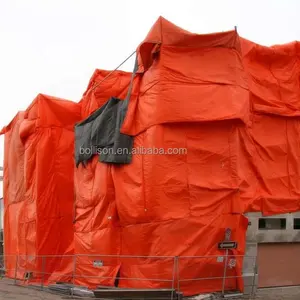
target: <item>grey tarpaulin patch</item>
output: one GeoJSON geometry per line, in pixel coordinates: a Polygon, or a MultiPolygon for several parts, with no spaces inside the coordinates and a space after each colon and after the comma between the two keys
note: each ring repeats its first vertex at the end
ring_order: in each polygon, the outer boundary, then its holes
{"type": "Polygon", "coordinates": [[[126,115],[133,86],[133,81],[138,68],[137,56],[136,59],[135,64],[127,94],[126,99],[123,101],[117,98],[111,97],[105,104],[86,119],[75,125],[75,155],[76,167],[81,163],[87,163],[87,161],[91,159],[94,154],[98,154],[100,162],[122,164],[127,164],[131,162],[132,158],[133,137],[128,135],[122,134],[120,130],[126,115]]]}
{"type": "Polygon", "coordinates": [[[126,104],[125,102],[117,98],[110,98],[103,106],[83,121],[75,126],[75,155],[76,167],[81,163],[85,163],[92,158],[93,155],[98,154],[101,162],[109,163],[126,164],[130,163],[132,157],[131,152],[133,144],[133,137],[121,133],[120,130],[122,123],[122,114],[126,104]]]}

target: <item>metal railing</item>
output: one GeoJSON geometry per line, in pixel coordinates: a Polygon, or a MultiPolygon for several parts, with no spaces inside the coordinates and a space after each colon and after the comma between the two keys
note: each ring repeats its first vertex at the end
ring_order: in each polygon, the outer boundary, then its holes
{"type": "MultiPolygon", "coordinates": [[[[255,256],[245,256],[231,255],[227,253],[216,256],[141,256],[119,255],[66,255],[62,256],[54,255],[37,256],[27,255],[0,255],[0,275],[8,277],[18,285],[26,285],[43,289],[48,289],[58,283],[66,283],[74,287],[85,286],[95,290],[98,286],[122,287],[140,289],[169,289],[179,294],[202,294],[213,293],[222,297],[229,293],[243,291],[244,293],[243,299],[252,299],[256,292],[256,273],[257,268],[255,256]],[[247,270],[243,274],[241,270],[247,270]]],[[[176,298],[172,291],[171,300],[176,298]]],[[[70,288],[72,296],[74,290],[70,288]]]]}

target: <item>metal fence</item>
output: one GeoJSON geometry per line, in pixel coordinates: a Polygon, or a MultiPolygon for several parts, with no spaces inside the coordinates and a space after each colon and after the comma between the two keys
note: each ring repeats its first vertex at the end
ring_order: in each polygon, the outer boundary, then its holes
{"type": "MultiPolygon", "coordinates": [[[[87,286],[94,288],[108,286],[114,286],[141,289],[165,289],[176,290],[177,295],[188,290],[190,294],[194,292],[204,294],[210,293],[222,297],[243,291],[243,299],[251,299],[255,296],[257,281],[257,268],[256,257],[231,255],[227,251],[224,255],[212,256],[138,256],[112,255],[68,255],[62,256],[52,255],[40,256],[18,255],[0,255],[0,276],[5,276],[11,279],[18,285],[26,285],[46,289],[58,283],[67,283],[72,287],[87,286]],[[126,271],[120,272],[120,265],[126,271]]],[[[171,299],[175,298],[172,291],[171,299]]]]}

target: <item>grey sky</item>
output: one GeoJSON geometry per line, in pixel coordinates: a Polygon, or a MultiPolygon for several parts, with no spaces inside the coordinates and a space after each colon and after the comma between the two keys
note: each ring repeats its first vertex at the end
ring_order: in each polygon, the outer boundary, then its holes
{"type": "MultiPolygon", "coordinates": [[[[300,10],[300,1],[294,0],[242,0],[238,1],[190,0],[150,0],[146,1],[140,0],[33,0],[0,0],[0,89],[1,93],[0,112],[0,127],[8,123],[18,111],[26,108],[38,93],[43,93],[76,101],[80,99],[95,68],[113,69],[132,52],[147,33],[153,23],[161,15],[178,25],[190,31],[200,33],[206,33],[233,29],[237,24],[239,35],[259,43],[267,45],[289,42],[295,40],[300,40],[300,20],[298,15],[300,10]]],[[[132,59],[120,69],[131,70],[133,63],[132,59]]],[[[3,136],[0,140],[0,163],[3,158],[3,136]]]]}

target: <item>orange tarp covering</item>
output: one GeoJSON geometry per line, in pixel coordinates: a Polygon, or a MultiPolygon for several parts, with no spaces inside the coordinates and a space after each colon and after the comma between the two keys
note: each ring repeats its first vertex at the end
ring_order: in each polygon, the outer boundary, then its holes
{"type": "MultiPolygon", "coordinates": [[[[35,279],[42,276],[46,280],[54,272],[63,272],[67,277],[72,271],[72,259],[57,257],[47,257],[43,263],[41,255],[62,255],[73,254],[73,206],[74,196],[73,177],[74,163],[73,159],[74,145],[74,137],[73,128],[76,121],[80,119],[80,108],[77,103],[39,94],[25,112],[18,113],[11,123],[0,132],[5,135],[4,176],[4,191],[5,213],[4,219],[5,237],[4,247],[6,259],[7,276],[15,277],[16,264],[18,278],[24,278],[25,272],[33,272],[35,279]],[[17,263],[14,255],[19,255],[17,263]],[[46,274],[41,276],[41,270],[46,274]]],[[[58,280],[58,276],[53,280],[58,280]]]]}
{"type": "Polygon", "coordinates": [[[249,98],[252,108],[250,112],[251,120],[245,131],[241,132],[245,149],[247,149],[245,159],[253,166],[243,170],[244,174],[249,173],[244,178],[248,183],[244,186],[245,194],[249,195],[250,204],[249,211],[261,211],[266,215],[298,211],[300,207],[300,156],[299,141],[300,89],[299,85],[300,67],[300,50],[299,41],[281,46],[267,47],[257,45],[246,40],[240,39],[242,48],[243,64],[248,77],[249,93],[249,98]]]}
{"type": "MultiPolygon", "coordinates": [[[[236,258],[236,264],[227,266],[227,276],[241,276],[243,262],[239,255],[244,255],[247,224],[246,212],[259,211],[266,215],[297,211],[300,207],[300,173],[299,132],[300,98],[299,78],[300,74],[299,46],[297,42],[281,46],[264,47],[240,38],[236,31],[203,35],[191,34],[160,17],[136,51],[138,67],[126,116],[120,132],[134,136],[135,149],[182,149],[179,154],[155,154],[133,153],[132,162],[126,165],[112,165],[100,163],[95,155],[86,166],[81,165],[75,170],[74,185],[75,192],[74,227],[72,227],[73,199],[74,137],[73,126],[80,119],[84,119],[100,107],[111,97],[126,98],[132,74],[127,72],[96,70],[79,105],[42,96],[24,113],[19,113],[6,129],[4,176],[5,224],[5,253],[36,254],[76,254],[74,278],[77,284],[93,287],[100,285],[114,285],[116,276],[120,276],[119,287],[171,287],[173,278],[182,280],[179,287],[186,295],[221,290],[225,262],[219,259],[225,252],[218,249],[217,243],[223,240],[226,228],[232,228],[232,240],[238,241],[238,247],[229,253],[236,258]],[[174,256],[180,256],[178,270],[174,271],[174,256]],[[13,175],[9,170],[17,170],[13,175]]],[[[59,270],[68,277],[72,262],[56,263],[54,258],[48,273],[59,270]]],[[[232,278],[225,283],[226,290],[243,289],[241,278],[232,278]]]]}
{"type": "MultiPolygon", "coordinates": [[[[297,43],[278,47],[262,47],[239,37],[236,31],[205,35],[190,34],[160,17],[138,49],[138,69],[126,117],[121,132],[134,136],[134,147],[153,148],[173,148],[186,149],[185,153],[177,155],[134,154],[131,164],[122,166],[108,165],[99,162],[95,156],[85,169],[81,164],[75,172],[76,202],[75,253],[87,253],[81,259],[82,266],[77,266],[77,272],[103,277],[101,284],[113,285],[115,280],[106,278],[120,273],[119,287],[170,287],[171,282],[154,279],[172,280],[173,260],[168,258],[134,258],[88,257],[89,254],[163,256],[181,256],[179,272],[181,289],[187,296],[195,293],[221,290],[222,281],[218,279],[187,281],[193,278],[222,277],[224,266],[216,257],[225,253],[217,249],[217,243],[223,239],[226,227],[230,227],[233,232],[232,239],[239,242],[237,249],[232,252],[236,259],[236,267],[227,269],[227,276],[240,275],[242,270],[242,259],[237,256],[245,254],[245,239],[247,220],[242,214],[251,211],[262,211],[265,215],[299,210],[300,191],[299,187],[298,123],[299,81],[299,47],[297,43]],[[95,268],[92,261],[102,260],[104,268],[95,268]],[[203,256],[217,255],[209,258],[191,258],[182,256],[203,256]],[[129,277],[143,280],[129,280],[129,277]]],[[[83,113],[82,117],[86,117],[110,96],[125,97],[131,74],[116,71],[110,81],[101,82],[108,72],[97,70],[99,84],[91,97],[90,84],[82,100],[83,113]]],[[[225,289],[243,289],[243,283],[238,279],[226,280],[225,289]]],[[[93,286],[99,285],[99,279],[81,278],[78,283],[93,286]]]]}
{"type": "MultiPolygon", "coordinates": [[[[75,192],[76,196],[75,209],[74,240],[74,244],[75,254],[85,254],[76,258],[76,283],[84,285],[88,284],[94,287],[98,285],[100,280],[102,284],[114,285],[115,278],[119,269],[120,263],[118,258],[109,258],[108,260],[111,265],[107,266],[107,257],[103,267],[99,268],[94,267],[93,262],[104,258],[90,255],[105,254],[121,255],[121,229],[119,224],[116,206],[115,191],[110,165],[104,164],[98,162],[98,157],[95,156],[91,162],[85,166],[80,165],[75,172],[75,192]],[[83,276],[95,276],[88,279],[83,276]],[[98,279],[100,277],[107,277],[104,279],[98,279]]],[[[84,119],[106,102],[109,97],[114,96],[122,99],[126,96],[131,77],[131,73],[120,71],[113,72],[105,81],[104,78],[111,72],[100,70],[96,70],[92,77],[80,103],[81,107],[82,119],[84,119]]]]}
{"type": "Polygon", "coordinates": [[[112,95],[119,98],[124,99],[127,93],[128,87],[131,77],[131,73],[120,71],[110,72],[112,71],[100,70],[96,69],[94,73],[89,82],[87,89],[79,103],[81,105],[82,119],[87,117],[93,112],[103,105],[112,95]]]}
{"type": "MultiPolygon", "coordinates": [[[[237,165],[239,143],[238,130],[249,118],[249,105],[246,79],[236,43],[237,36],[235,32],[216,35],[217,43],[214,36],[210,37],[195,36],[197,40],[193,49],[179,47],[178,54],[176,46],[160,44],[159,59],[154,60],[147,70],[142,70],[143,53],[139,53],[140,66],[122,132],[135,135],[134,147],[174,148],[187,149],[186,153],[179,155],[151,155],[135,154],[131,164],[124,166],[111,166],[99,163],[97,156],[85,167],[79,165],[75,177],[76,199],[75,253],[87,255],[80,257],[80,263],[76,267],[76,277],[85,274],[98,277],[93,280],[81,277],[77,280],[77,284],[89,284],[92,288],[99,284],[99,276],[103,277],[100,283],[114,285],[114,278],[108,279],[119,271],[121,279],[118,285],[128,287],[171,287],[172,273],[175,262],[171,259],[138,258],[134,259],[88,256],[92,254],[110,254],[153,256],[186,256],[223,255],[216,247],[218,241],[223,239],[226,226],[232,228],[234,238],[239,240],[239,248],[232,253],[243,254],[247,221],[242,215],[231,215],[243,212],[243,205],[239,200],[237,165]],[[203,64],[211,67],[209,75],[206,70],[192,68],[196,58],[203,64]],[[96,269],[92,262],[97,259],[103,261],[104,267],[96,269]],[[221,95],[225,99],[218,111],[214,109],[221,95]],[[211,48],[211,52],[200,46],[203,39],[211,48]],[[238,61],[239,65],[236,76],[231,74],[238,61]],[[141,278],[141,280],[131,280],[123,278],[141,278]],[[199,99],[203,99],[204,104],[198,105],[199,99]],[[185,51],[190,51],[188,56],[183,55],[185,51]],[[220,50],[224,57],[218,58],[220,50]],[[211,59],[216,63],[211,66],[211,59]]],[[[180,279],[215,277],[221,277],[225,265],[217,262],[217,256],[205,259],[198,258],[193,260],[199,267],[190,273],[190,269],[193,259],[184,259],[180,263],[180,279]]],[[[127,92],[131,74],[127,73],[127,82],[123,79],[125,74],[116,72],[111,80],[115,82],[114,89],[107,93],[111,83],[104,81],[97,88],[101,96],[101,89],[110,96],[118,96],[125,91],[122,83],[126,83],[127,92]]],[[[182,290],[189,294],[203,291],[220,290],[222,283],[221,279],[208,280],[200,287],[197,281],[187,281],[182,284],[182,290]]],[[[86,108],[91,103],[97,102],[88,90],[82,100],[86,108]]],[[[228,270],[229,276],[239,275],[242,263],[238,261],[236,269],[228,270]]],[[[226,282],[226,289],[237,288],[237,279],[226,282]]],[[[104,74],[98,80],[103,81],[104,74]]],[[[93,107],[87,115],[93,112],[93,107]]],[[[243,288],[240,282],[238,287],[243,288]]]]}

